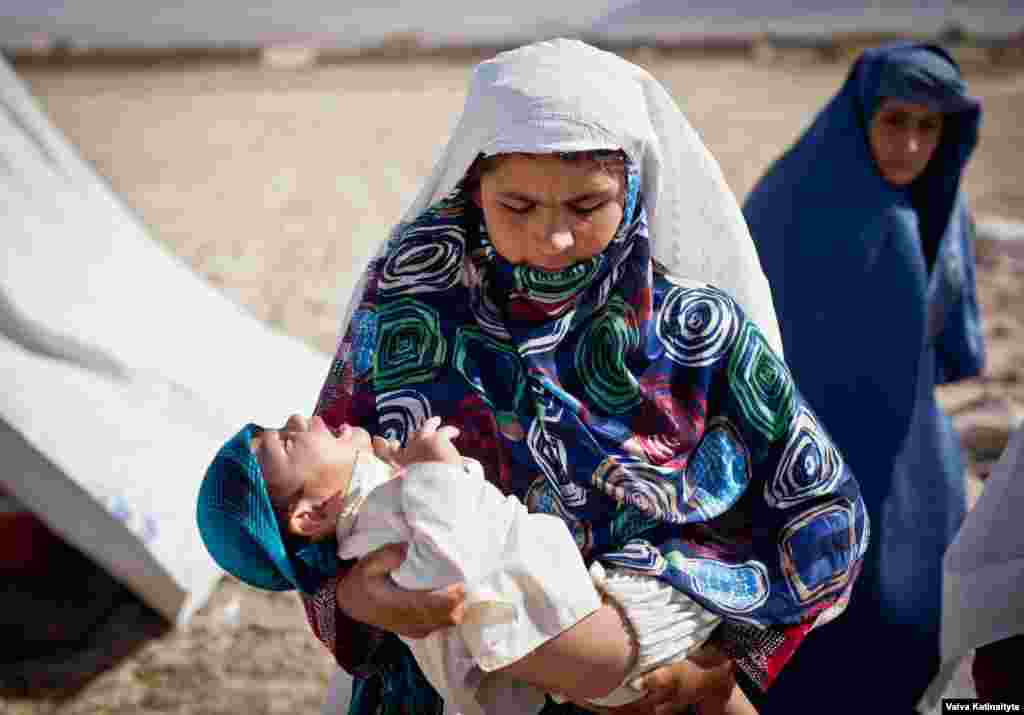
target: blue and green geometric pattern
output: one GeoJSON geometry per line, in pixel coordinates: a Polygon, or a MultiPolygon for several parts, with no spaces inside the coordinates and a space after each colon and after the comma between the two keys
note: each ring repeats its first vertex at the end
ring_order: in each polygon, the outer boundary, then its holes
{"type": "Polygon", "coordinates": [[[373,385],[376,390],[387,390],[404,385],[428,381],[436,377],[446,360],[446,343],[441,333],[438,313],[434,308],[411,298],[402,298],[383,303],[377,312],[378,330],[377,350],[374,359],[373,385]]]}
{"type": "Polygon", "coordinates": [[[784,362],[773,352],[752,320],[745,320],[741,328],[739,337],[730,357],[728,368],[728,376],[733,395],[740,412],[747,423],[763,435],[771,443],[786,434],[796,405],[794,383],[784,362]]]}

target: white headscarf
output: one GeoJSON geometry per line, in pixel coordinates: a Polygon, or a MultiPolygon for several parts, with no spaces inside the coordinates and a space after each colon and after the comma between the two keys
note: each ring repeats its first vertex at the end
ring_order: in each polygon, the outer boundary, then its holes
{"type": "MultiPolygon", "coordinates": [[[[716,162],[663,86],[645,70],[613,54],[574,40],[561,39],[531,44],[499,55],[475,67],[463,112],[442,155],[398,226],[412,221],[431,205],[452,192],[479,154],[572,152],[603,149],[622,149],[638,169],[648,218],[653,256],[675,276],[706,282],[730,294],[762,331],[771,346],[781,355],[782,345],[769,287],[741,211],[716,162]]],[[[341,329],[344,336],[365,287],[365,271],[356,285],[341,329]]],[[[382,256],[387,244],[383,239],[375,258],[382,256]]]]}

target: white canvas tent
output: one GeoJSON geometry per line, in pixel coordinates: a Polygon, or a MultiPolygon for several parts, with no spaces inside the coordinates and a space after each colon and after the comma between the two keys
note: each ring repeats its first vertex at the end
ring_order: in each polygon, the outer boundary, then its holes
{"type": "Polygon", "coordinates": [[[65,540],[81,550],[171,622],[181,624],[204,602],[220,574],[204,549],[195,524],[195,497],[204,471],[219,444],[247,421],[279,425],[288,414],[311,410],[329,360],[294,339],[273,332],[191,272],[189,268],[149,238],[143,225],[49,122],[11,68],[0,60],[0,485],[65,540]]]}

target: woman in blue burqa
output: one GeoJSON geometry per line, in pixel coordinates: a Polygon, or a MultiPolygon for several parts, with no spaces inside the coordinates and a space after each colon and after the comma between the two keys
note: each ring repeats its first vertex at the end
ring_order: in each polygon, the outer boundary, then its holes
{"type": "Polygon", "coordinates": [[[979,375],[985,360],[976,298],[972,219],[960,186],[963,169],[976,144],[981,113],[978,101],[968,96],[957,65],[943,49],[931,45],[901,44],[868,50],[857,60],[842,87],[802,136],[763,176],[743,207],[774,296],[787,360],[800,387],[860,479],[872,526],[872,543],[849,609],[833,626],[808,638],[799,655],[759,705],[765,714],[802,712],[812,703],[827,703],[831,713],[910,712],[938,668],[941,561],[965,514],[964,465],[956,432],[934,398],[935,385],[979,375]],[[836,687],[836,671],[857,679],[857,688],[836,687]]]}

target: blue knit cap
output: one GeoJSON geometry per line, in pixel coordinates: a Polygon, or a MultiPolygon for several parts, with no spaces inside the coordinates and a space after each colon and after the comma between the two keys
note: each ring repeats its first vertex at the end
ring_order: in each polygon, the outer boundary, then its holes
{"type": "Polygon", "coordinates": [[[300,580],[300,572],[308,572],[302,563],[294,564],[287,551],[263,478],[261,468],[251,448],[252,439],[263,429],[254,424],[248,424],[222,446],[207,470],[199,491],[197,507],[197,520],[199,531],[207,549],[219,566],[243,582],[260,589],[279,591],[294,589],[310,593],[317,587],[306,573],[300,580]]]}

